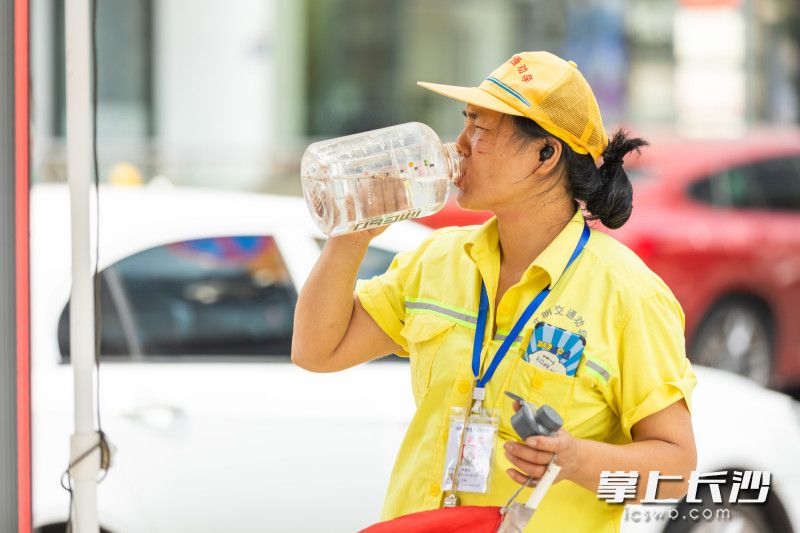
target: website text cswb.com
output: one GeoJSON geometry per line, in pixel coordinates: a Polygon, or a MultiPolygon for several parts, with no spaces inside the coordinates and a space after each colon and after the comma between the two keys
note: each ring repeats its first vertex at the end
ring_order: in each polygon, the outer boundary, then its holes
{"type": "MultiPolygon", "coordinates": [[[[730,520],[732,516],[731,507],[740,504],[762,504],[766,502],[771,480],[771,473],[763,471],[738,470],[726,471],[704,472],[693,471],[690,476],[685,501],[690,506],[648,509],[626,509],[622,520],[635,523],[670,520],[690,520],[695,521],[730,520]],[[695,506],[703,503],[712,503],[714,508],[695,506]],[[710,494],[710,501],[706,499],[710,494]]],[[[602,471],[597,493],[598,497],[610,503],[624,503],[626,499],[636,499],[639,471],[602,471]]],[[[680,503],[677,498],[657,498],[658,482],[682,480],[682,476],[671,476],[661,475],[659,471],[651,471],[648,476],[645,494],[639,503],[646,504],[674,505],[680,503]]]]}
{"type": "Polygon", "coordinates": [[[623,514],[622,520],[626,522],[637,523],[645,523],[672,520],[708,521],[721,520],[731,520],[731,509],[726,508],[712,509],[707,507],[705,508],[693,508],[684,514],[677,508],[651,510],[626,508],[623,514]]]}

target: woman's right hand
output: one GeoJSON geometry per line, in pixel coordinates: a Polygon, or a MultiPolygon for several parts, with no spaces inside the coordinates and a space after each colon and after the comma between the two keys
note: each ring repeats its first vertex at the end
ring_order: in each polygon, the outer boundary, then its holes
{"type": "MultiPolygon", "coordinates": [[[[406,179],[379,175],[374,175],[370,177],[357,179],[357,189],[360,205],[365,207],[367,219],[377,218],[410,209],[409,194],[406,188],[406,179]]],[[[389,224],[340,235],[334,238],[354,244],[368,244],[373,238],[382,233],[388,228],[389,224]]],[[[353,197],[349,196],[345,201],[345,209],[349,220],[355,219],[356,212],[353,197]]],[[[341,213],[337,210],[334,217],[336,226],[341,222],[341,213]]]]}

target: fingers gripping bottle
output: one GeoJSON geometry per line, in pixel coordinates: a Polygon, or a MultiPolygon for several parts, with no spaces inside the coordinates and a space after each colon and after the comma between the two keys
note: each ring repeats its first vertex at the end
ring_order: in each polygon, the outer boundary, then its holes
{"type": "Polygon", "coordinates": [[[301,162],[301,176],[303,192],[310,212],[316,224],[326,235],[331,236],[379,227],[398,221],[430,215],[441,209],[446,201],[451,183],[455,183],[462,175],[464,157],[457,151],[454,143],[443,144],[435,132],[425,124],[413,122],[315,143],[306,149],[301,162]]]}

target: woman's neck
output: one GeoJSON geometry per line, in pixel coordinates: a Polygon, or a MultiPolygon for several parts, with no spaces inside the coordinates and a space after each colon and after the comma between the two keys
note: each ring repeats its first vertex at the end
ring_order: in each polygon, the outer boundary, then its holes
{"type": "Polygon", "coordinates": [[[547,246],[551,243],[573,217],[576,209],[574,201],[566,195],[560,195],[556,198],[542,198],[542,202],[535,206],[520,204],[501,210],[496,210],[499,243],[501,252],[501,268],[521,275],[547,246]]]}

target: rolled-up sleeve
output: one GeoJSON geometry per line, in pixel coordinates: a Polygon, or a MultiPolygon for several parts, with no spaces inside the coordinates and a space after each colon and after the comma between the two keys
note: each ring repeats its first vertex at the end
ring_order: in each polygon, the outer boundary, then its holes
{"type": "Polygon", "coordinates": [[[405,286],[410,270],[414,268],[418,255],[416,251],[398,253],[385,273],[367,280],[359,280],[356,285],[355,292],[362,306],[384,332],[402,348],[402,352],[396,354],[402,356],[408,356],[406,341],[400,334],[405,322],[405,286]]]}
{"type": "Polygon", "coordinates": [[[406,318],[406,301],[410,289],[408,280],[419,279],[425,254],[436,237],[446,230],[438,230],[431,233],[416,249],[397,253],[386,272],[367,280],[359,280],[356,284],[355,292],[362,306],[384,332],[403,349],[395,355],[407,357],[408,353],[407,341],[401,334],[406,318]]]}
{"type": "Polygon", "coordinates": [[[684,332],[684,314],[678,302],[671,294],[658,293],[639,300],[631,311],[630,318],[621,333],[619,357],[620,378],[615,391],[619,405],[622,429],[627,436],[631,437],[631,428],[639,421],[684,398],[691,412],[691,395],[697,381],[691,364],[686,355],[684,332]]]}

